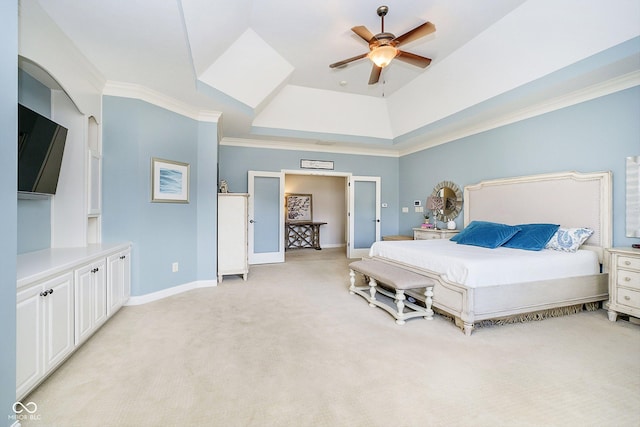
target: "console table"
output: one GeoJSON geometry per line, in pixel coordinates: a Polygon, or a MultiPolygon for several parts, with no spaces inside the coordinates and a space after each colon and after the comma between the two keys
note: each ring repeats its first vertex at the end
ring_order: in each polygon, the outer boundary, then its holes
{"type": "Polygon", "coordinates": [[[317,250],[321,250],[320,243],[320,226],[326,224],[326,222],[299,221],[299,222],[285,222],[286,230],[285,240],[286,242],[286,249],[313,248],[317,250]]]}

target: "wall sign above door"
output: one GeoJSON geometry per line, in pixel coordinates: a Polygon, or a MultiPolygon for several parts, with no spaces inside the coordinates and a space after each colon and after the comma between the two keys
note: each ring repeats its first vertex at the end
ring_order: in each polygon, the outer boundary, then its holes
{"type": "Polygon", "coordinates": [[[315,160],[301,159],[300,162],[300,168],[305,169],[317,169],[334,170],[334,161],[315,160]]]}

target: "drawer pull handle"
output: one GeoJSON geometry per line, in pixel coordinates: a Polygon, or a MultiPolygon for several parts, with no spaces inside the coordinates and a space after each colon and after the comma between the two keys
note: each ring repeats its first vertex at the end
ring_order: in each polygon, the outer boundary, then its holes
{"type": "Polygon", "coordinates": [[[48,295],[49,291],[47,290],[46,290],[42,292],[41,291],[40,296],[46,297],[48,295]]]}
{"type": "Polygon", "coordinates": [[[629,266],[630,264],[631,266],[631,262],[629,261],[625,261],[625,265],[629,266]]]}
{"type": "Polygon", "coordinates": [[[627,302],[628,301],[631,299],[630,296],[624,296],[624,298],[627,302]]]}
{"type": "Polygon", "coordinates": [[[631,281],[631,278],[627,276],[627,277],[624,278],[624,280],[628,282],[629,281],[631,281]]]}

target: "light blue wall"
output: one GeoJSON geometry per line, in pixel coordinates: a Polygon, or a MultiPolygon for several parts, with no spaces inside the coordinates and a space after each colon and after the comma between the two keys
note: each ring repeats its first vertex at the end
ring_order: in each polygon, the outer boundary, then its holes
{"type": "MultiPolygon", "coordinates": [[[[613,245],[618,246],[629,246],[633,240],[625,237],[625,157],[640,154],[640,86],[623,91],[465,138],[400,158],[400,203],[408,203],[415,199],[424,200],[439,181],[450,180],[462,186],[487,179],[572,170],[582,172],[613,171],[613,245]]],[[[405,233],[420,223],[421,217],[417,214],[401,214],[400,231],[405,233]]],[[[462,216],[456,222],[462,225],[462,216]]]]}
{"type": "Polygon", "coordinates": [[[36,199],[18,200],[17,207],[18,216],[17,227],[17,253],[19,254],[49,248],[51,245],[51,202],[49,197],[45,199],[36,199]]]}
{"type": "Polygon", "coordinates": [[[46,117],[51,118],[51,91],[48,87],[44,85],[24,71],[20,70],[18,72],[18,102],[46,117]]]}
{"type": "MultiPolygon", "coordinates": [[[[18,200],[17,207],[18,222],[17,227],[17,254],[48,248],[51,246],[51,198],[37,200],[29,199],[18,200]]],[[[51,118],[51,90],[23,71],[19,70],[18,75],[18,102],[46,117],[51,118]]]]}
{"type": "Polygon", "coordinates": [[[11,418],[13,414],[12,406],[15,401],[16,369],[16,258],[17,236],[16,232],[17,216],[17,203],[16,199],[17,185],[16,177],[17,139],[17,117],[18,85],[17,66],[18,44],[18,2],[14,1],[0,2],[0,77],[0,179],[3,184],[0,188],[0,337],[0,425],[9,426],[14,422],[11,418]]]}
{"type": "Polygon", "coordinates": [[[132,295],[139,296],[198,280],[215,279],[216,165],[217,124],[204,124],[139,100],[105,96],[103,102],[103,242],[131,241],[133,245],[132,262],[132,295]],[[151,161],[152,157],[190,163],[190,204],[151,203],[151,161]],[[171,267],[174,262],[179,262],[179,271],[173,274],[171,267]]]}
{"type": "Polygon", "coordinates": [[[381,235],[393,235],[398,233],[398,158],[389,157],[326,153],[289,150],[279,150],[255,148],[228,146],[220,146],[220,179],[227,180],[230,192],[248,192],[248,170],[278,172],[282,170],[300,170],[300,159],[327,160],[334,161],[334,172],[344,172],[364,176],[381,176],[381,201],[388,204],[388,208],[381,209],[381,235]]]}

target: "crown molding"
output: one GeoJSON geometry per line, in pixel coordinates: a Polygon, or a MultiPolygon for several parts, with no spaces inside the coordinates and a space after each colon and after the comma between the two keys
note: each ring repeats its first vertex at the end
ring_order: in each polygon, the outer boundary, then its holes
{"type": "MultiPolygon", "coordinates": [[[[285,141],[274,139],[265,140],[259,139],[225,137],[219,138],[220,145],[286,150],[319,152],[390,157],[401,157],[476,134],[591,100],[640,85],[640,70],[557,97],[546,100],[497,117],[479,124],[463,127],[432,138],[425,136],[424,142],[414,143],[404,147],[398,146],[388,148],[340,145],[329,145],[307,142],[285,141]]],[[[107,81],[103,91],[103,95],[117,96],[138,99],[201,122],[210,122],[222,125],[222,112],[210,110],[202,110],[141,85],[123,82],[107,81]]]]}
{"type": "Polygon", "coordinates": [[[233,146],[251,148],[276,149],[281,150],[306,151],[341,154],[362,155],[389,157],[399,157],[399,152],[395,149],[384,149],[372,147],[358,147],[339,145],[332,145],[304,142],[283,141],[275,140],[264,140],[224,137],[220,142],[220,146],[233,146]]]}
{"type": "Polygon", "coordinates": [[[192,119],[203,122],[210,122],[217,123],[222,116],[222,112],[211,110],[201,110],[183,102],[141,85],[131,83],[112,81],[107,81],[103,90],[103,95],[123,97],[141,100],[192,119]]]}
{"type": "Polygon", "coordinates": [[[494,120],[487,121],[479,125],[474,125],[462,128],[418,144],[414,144],[398,151],[400,156],[411,154],[449,142],[510,124],[581,103],[640,85],[640,70],[630,73],[557,97],[546,100],[495,118],[494,120]]]}

